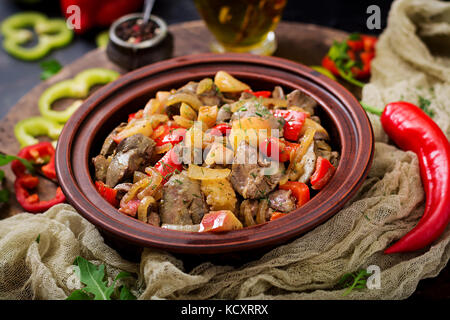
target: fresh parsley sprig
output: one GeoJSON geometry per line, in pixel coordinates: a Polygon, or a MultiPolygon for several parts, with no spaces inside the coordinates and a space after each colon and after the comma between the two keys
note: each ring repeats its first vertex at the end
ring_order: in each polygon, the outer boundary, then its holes
{"type": "Polygon", "coordinates": [[[343,289],[343,288],[347,288],[348,289],[344,291],[343,296],[347,296],[353,289],[361,289],[366,288],[367,279],[371,274],[364,269],[350,273],[347,273],[342,276],[337,285],[337,287],[343,289]]]}

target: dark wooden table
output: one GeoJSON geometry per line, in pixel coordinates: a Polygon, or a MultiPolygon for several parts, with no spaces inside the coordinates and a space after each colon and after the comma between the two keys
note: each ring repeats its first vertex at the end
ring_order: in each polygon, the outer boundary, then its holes
{"type": "MultiPolygon", "coordinates": [[[[317,65],[334,40],[344,39],[348,34],[342,31],[310,24],[304,24],[288,22],[282,22],[277,29],[278,48],[275,55],[300,62],[306,65],[317,65]]],[[[41,82],[26,94],[14,105],[10,111],[0,122],[0,139],[2,143],[2,151],[15,154],[20,148],[13,135],[13,126],[19,120],[30,116],[39,114],[36,103],[38,97],[50,84],[66,78],[72,77],[81,70],[91,67],[98,66],[110,68],[123,72],[108,60],[103,49],[99,49],[90,52],[67,66],[58,74],[45,82],[41,82]]],[[[174,55],[178,56],[209,51],[208,45],[212,38],[201,21],[194,21],[170,26],[170,30],[175,38],[174,55]]],[[[450,268],[447,266],[438,277],[421,281],[418,286],[417,291],[408,299],[450,299],[450,268]]],[[[22,211],[13,198],[9,205],[0,210],[0,219],[22,211]]],[[[14,178],[11,172],[7,169],[7,187],[12,188],[11,182],[14,178]]],[[[50,190],[52,186],[44,185],[42,190],[46,189],[50,190]]],[[[358,95],[358,91],[353,92],[358,95]]],[[[349,87],[352,91],[354,88],[349,87]]]]}

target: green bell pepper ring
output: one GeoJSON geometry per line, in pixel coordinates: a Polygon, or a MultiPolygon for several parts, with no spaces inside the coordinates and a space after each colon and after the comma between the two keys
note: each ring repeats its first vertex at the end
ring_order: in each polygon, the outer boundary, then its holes
{"type": "Polygon", "coordinates": [[[62,19],[48,19],[45,15],[35,12],[25,12],[12,15],[1,23],[1,32],[4,37],[3,46],[6,51],[13,56],[19,59],[30,61],[39,59],[47,55],[52,49],[64,46],[71,42],[74,33],[67,27],[66,22],[62,19]],[[33,28],[37,35],[37,45],[27,48],[21,45],[33,40],[33,32],[27,29],[29,26],[33,28]]]}
{"type": "Polygon", "coordinates": [[[61,123],[67,122],[70,117],[78,108],[81,104],[83,100],[77,100],[64,110],[60,111],[51,109],[51,105],[57,100],[63,98],[84,98],[88,96],[90,88],[95,85],[108,83],[115,80],[119,77],[119,73],[112,70],[100,68],[90,68],[79,73],[72,79],[64,80],[53,85],[44,91],[40,97],[38,103],[40,112],[43,117],[61,123]]]}
{"type": "Polygon", "coordinates": [[[20,121],[16,124],[14,129],[14,133],[22,148],[31,145],[37,144],[39,141],[34,137],[41,136],[46,136],[50,137],[53,141],[53,145],[55,146],[57,140],[62,130],[63,125],[43,117],[38,116],[25,119],[20,121]]]}

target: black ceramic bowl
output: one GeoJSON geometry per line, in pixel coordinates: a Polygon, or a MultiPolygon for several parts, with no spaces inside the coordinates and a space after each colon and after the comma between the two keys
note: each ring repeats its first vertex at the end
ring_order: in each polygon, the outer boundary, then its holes
{"type": "Polygon", "coordinates": [[[118,27],[125,22],[135,20],[142,18],[142,14],[138,13],[133,13],[122,17],[115,21],[111,26],[109,32],[109,40],[106,51],[108,57],[111,61],[128,70],[134,69],[159,61],[170,58],[173,52],[173,37],[169,31],[166,23],[160,18],[151,14],[150,19],[159,27],[159,32],[152,38],[136,44],[134,43],[130,43],[118,37],[117,32],[118,27]]]}

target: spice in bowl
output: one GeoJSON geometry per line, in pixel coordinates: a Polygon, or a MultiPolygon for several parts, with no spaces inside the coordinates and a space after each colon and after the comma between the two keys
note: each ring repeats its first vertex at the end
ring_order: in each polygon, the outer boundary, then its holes
{"type": "Polygon", "coordinates": [[[154,21],[150,20],[146,23],[144,23],[143,19],[138,18],[140,19],[128,20],[117,26],[116,33],[117,36],[124,41],[135,44],[143,42],[152,39],[162,31],[154,21]]]}

